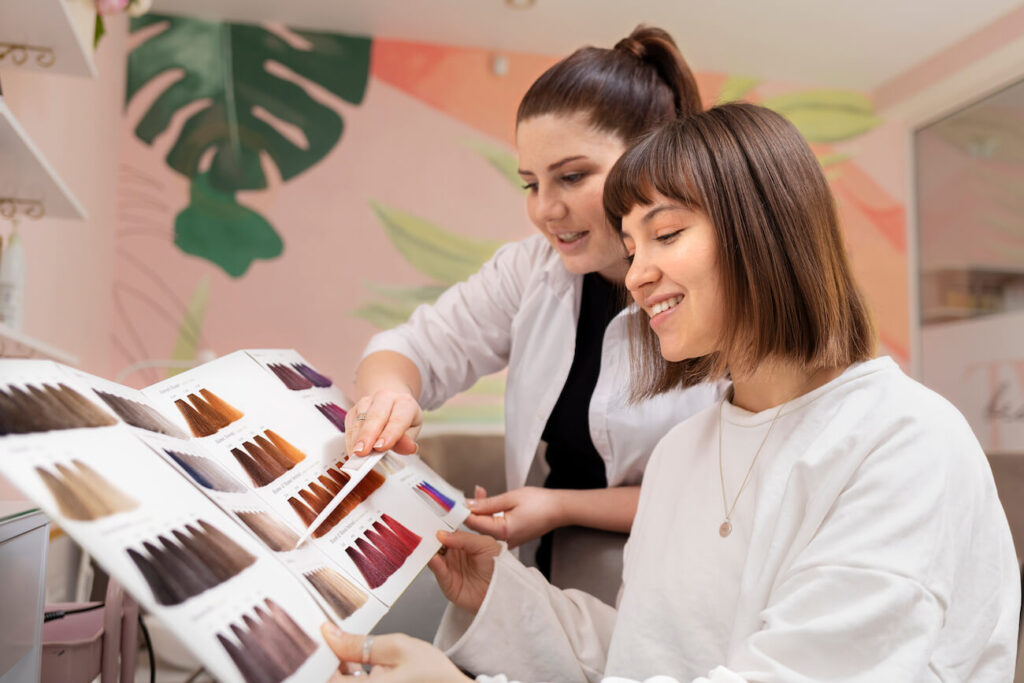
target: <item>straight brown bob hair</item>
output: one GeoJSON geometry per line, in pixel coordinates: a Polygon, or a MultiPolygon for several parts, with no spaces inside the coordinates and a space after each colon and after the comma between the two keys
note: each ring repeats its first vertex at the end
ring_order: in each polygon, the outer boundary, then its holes
{"type": "Polygon", "coordinates": [[[604,207],[613,226],[621,233],[622,220],[634,207],[652,204],[657,194],[708,215],[717,237],[717,257],[725,301],[725,325],[716,353],[672,363],[661,356],[658,340],[642,310],[635,313],[632,328],[635,399],[650,397],[672,389],[726,376],[730,371],[750,372],[765,361],[795,361],[811,369],[843,367],[873,357],[876,337],[865,303],[853,280],[832,196],[820,165],[804,139],[792,124],[771,110],[750,104],[725,104],[658,127],[631,147],[611,169],[604,187],[604,207]]]}

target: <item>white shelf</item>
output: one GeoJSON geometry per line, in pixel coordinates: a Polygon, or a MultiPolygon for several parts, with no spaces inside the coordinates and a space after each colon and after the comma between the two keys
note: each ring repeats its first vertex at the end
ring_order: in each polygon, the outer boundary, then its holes
{"type": "MultiPolygon", "coordinates": [[[[81,205],[64,183],[56,174],[0,97],[0,198],[0,216],[4,213],[6,199],[19,200],[13,207],[17,213],[33,217],[33,207],[40,205],[44,216],[55,218],[86,219],[86,213],[81,205]]],[[[21,0],[27,3],[37,0],[21,0]]]]}
{"type": "Polygon", "coordinates": [[[68,365],[77,366],[79,360],[74,355],[34,339],[0,322],[0,358],[26,358],[54,360],[68,365]]]}
{"type": "Polygon", "coordinates": [[[0,69],[34,70],[42,72],[91,77],[97,76],[92,45],[96,14],[94,0],[0,0],[0,54],[6,54],[0,61],[0,69]]]}

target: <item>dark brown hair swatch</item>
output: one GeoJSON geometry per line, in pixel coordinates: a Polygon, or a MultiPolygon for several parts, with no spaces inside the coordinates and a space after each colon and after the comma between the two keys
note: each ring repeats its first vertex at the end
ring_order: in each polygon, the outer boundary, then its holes
{"type": "Polygon", "coordinates": [[[294,550],[300,538],[292,530],[270,515],[257,511],[236,511],[237,515],[256,535],[262,541],[273,551],[280,552],[294,550]]]}
{"type": "Polygon", "coordinates": [[[266,366],[282,381],[288,389],[295,391],[309,389],[314,386],[313,382],[288,365],[276,363],[271,363],[266,366]]]}
{"type": "Polygon", "coordinates": [[[254,485],[258,487],[266,486],[306,458],[305,454],[271,430],[267,430],[261,435],[257,435],[250,441],[243,442],[240,446],[231,449],[231,454],[245,471],[254,485]]]}
{"type": "Polygon", "coordinates": [[[184,531],[176,529],[169,534],[158,536],[154,542],[144,541],[142,545],[144,553],[128,547],[127,552],[142,574],[160,605],[177,605],[235,576],[255,562],[255,557],[214,526],[202,519],[193,524],[186,525],[184,531]]]}
{"type": "Polygon", "coordinates": [[[239,623],[230,624],[230,629],[234,639],[218,632],[217,638],[231,658],[247,683],[279,683],[293,674],[316,651],[316,644],[287,613],[271,599],[267,598],[262,605],[254,606],[255,616],[244,615],[239,623]]]}
{"type": "Polygon", "coordinates": [[[245,486],[211,459],[182,452],[165,449],[165,453],[170,457],[197,483],[205,488],[218,491],[236,493],[248,490],[245,486]]]}
{"type": "Polygon", "coordinates": [[[67,429],[108,426],[118,423],[115,419],[76,391],[61,382],[55,386],[48,384],[41,385],[27,384],[22,388],[11,384],[0,390],[0,436],[11,434],[20,434],[67,429]]]}
{"type": "Polygon", "coordinates": [[[346,553],[355,564],[371,588],[377,588],[387,581],[403,564],[420,543],[421,537],[402,525],[385,513],[379,520],[350,546],[346,548],[346,553]]]}
{"type": "Polygon", "coordinates": [[[36,471],[56,501],[62,515],[74,521],[91,521],[122,512],[130,511],[138,507],[137,501],[118,489],[87,464],[77,459],[72,459],[70,464],[54,463],[55,473],[43,467],[35,467],[36,471]]]}
{"type": "Polygon", "coordinates": [[[366,603],[368,595],[354,585],[341,574],[334,570],[326,567],[322,567],[303,574],[306,579],[342,619],[346,619],[366,603]]]}
{"type": "MultiPolygon", "coordinates": [[[[319,515],[350,480],[350,474],[340,469],[341,463],[339,462],[295,495],[288,498],[288,503],[308,528],[319,515]]],[[[314,532],[313,536],[318,538],[323,536],[385,482],[385,476],[374,470],[370,470],[364,477],[343,499],[314,532]]]]}
{"type": "Polygon", "coordinates": [[[191,393],[187,395],[186,399],[176,399],[174,403],[188,424],[193,435],[199,437],[209,436],[244,416],[244,414],[207,389],[200,389],[201,396],[191,393]]]}
{"type": "Polygon", "coordinates": [[[99,390],[94,388],[95,393],[127,424],[152,432],[165,434],[177,438],[184,439],[188,437],[181,429],[170,422],[158,412],[146,404],[99,390]]]}

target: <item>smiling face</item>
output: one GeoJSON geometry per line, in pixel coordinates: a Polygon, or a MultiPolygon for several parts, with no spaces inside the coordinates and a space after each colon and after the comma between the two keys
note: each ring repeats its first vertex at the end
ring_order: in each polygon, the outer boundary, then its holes
{"type": "Polygon", "coordinates": [[[702,357],[720,349],[725,319],[725,309],[717,253],[717,240],[714,226],[705,214],[655,193],[651,204],[635,206],[622,220],[622,239],[632,260],[624,282],[634,299],[649,316],[649,324],[658,337],[663,358],[671,361],[702,357]]]}
{"type": "Polygon", "coordinates": [[[571,114],[544,114],[520,122],[517,129],[517,146],[520,174],[528,191],[527,209],[530,219],[556,250],[568,270],[576,275],[597,272],[608,280],[621,281],[627,268],[621,241],[607,221],[602,201],[605,176],[626,148],[617,136],[592,128],[585,113],[571,114]]]}

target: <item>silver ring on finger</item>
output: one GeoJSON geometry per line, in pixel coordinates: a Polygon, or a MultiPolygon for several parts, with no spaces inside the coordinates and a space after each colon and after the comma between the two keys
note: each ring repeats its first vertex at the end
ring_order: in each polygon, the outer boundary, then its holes
{"type": "Polygon", "coordinates": [[[371,654],[371,650],[374,638],[374,635],[367,635],[364,640],[362,647],[361,662],[364,666],[370,666],[371,664],[370,660],[371,654]]]}
{"type": "Polygon", "coordinates": [[[354,677],[361,676],[366,676],[368,675],[366,671],[362,669],[359,669],[354,671],[347,675],[354,677]]]}
{"type": "Polygon", "coordinates": [[[367,413],[365,412],[361,412],[356,415],[355,420],[355,421],[360,422],[366,421],[367,419],[367,413]]]}

